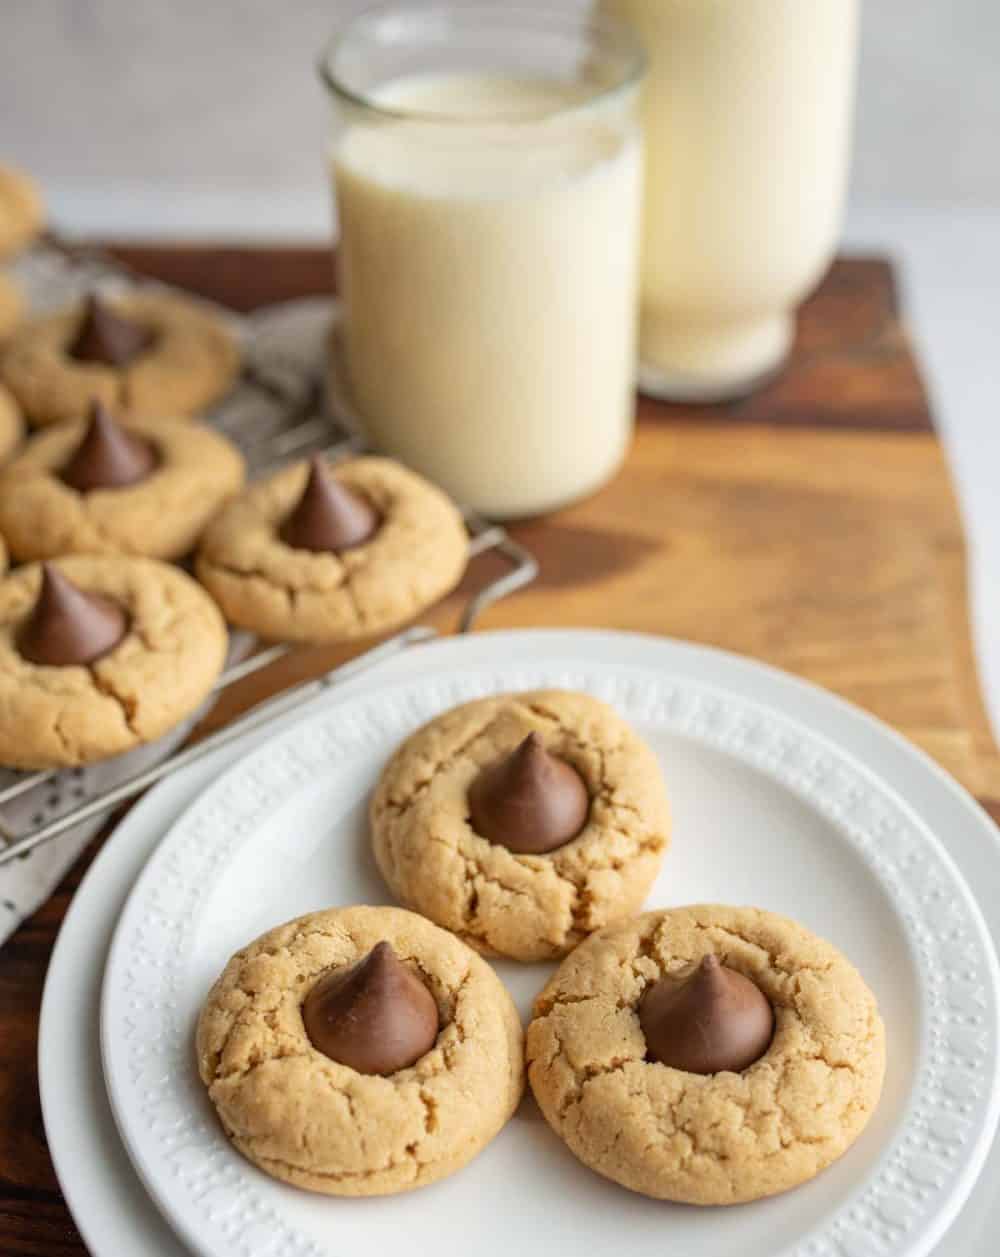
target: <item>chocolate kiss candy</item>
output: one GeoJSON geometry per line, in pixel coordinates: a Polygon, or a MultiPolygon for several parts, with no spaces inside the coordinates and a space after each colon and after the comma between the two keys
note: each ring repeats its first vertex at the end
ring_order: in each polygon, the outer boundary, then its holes
{"type": "Polygon", "coordinates": [[[363,1074],[389,1075],[411,1065],[433,1047],[440,1028],[437,1004],[425,984],[398,960],[389,942],[382,941],[362,960],[349,968],[334,970],[315,984],[301,1005],[306,1033],[315,1048],[330,1058],[363,1074]]]}
{"type": "Polygon", "coordinates": [[[61,473],[62,481],[82,493],[97,489],[123,488],[146,479],[157,465],[157,457],[152,444],[125,430],[101,402],[95,400],[91,405],[88,428],[81,442],[61,473]]]}
{"type": "Polygon", "coordinates": [[[311,460],[308,479],[299,501],[281,527],[280,536],[285,543],[295,548],[319,552],[342,551],[361,545],[375,533],[381,521],[379,514],[366,498],[350,489],[328,473],[325,462],[321,455],[314,455],[311,460]]]}
{"type": "Polygon", "coordinates": [[[87,298],[82,319],[74,339],[67,350],[73,359],[118,367],[124,366],[150,346],[155,336],[148,329],[122,315],[105,303],[94,293],[87,298]]]}
{"type": "Polygon", "coordinates": [[[510,755],[480,771],[467,792],[472,828],[480,835],[517,853],[542,854],[566,844],[582,830],[588,816],[590,801],[586,785],[573,767],[546,751],[538,734],[532,732],[510,755]]]}
{"type": "Polygon", "coordinates": [[[707,954],[689,976],[681,980],[661,979],[646,990],[639,1007],[639,1020],[646,1039],[648,1058],[680,1070],[705,1075],[726,1071],[741,1072],[764,1054],[773,1036],[774,1014],[768,999],[750,979],[720,963],[716,955],[707,954]]]}
{"type": "Polygon", "coordinates": [[[111,599],[81,590],[55,567],[47,562],[43,567],[42,585],[33,611],[18,637],[18,648],[22,657],[35,664],[50,666],[84,665],[94,662],[111,651],[122,640],[127,630],[127,618],[123,610],[111,599]]]}

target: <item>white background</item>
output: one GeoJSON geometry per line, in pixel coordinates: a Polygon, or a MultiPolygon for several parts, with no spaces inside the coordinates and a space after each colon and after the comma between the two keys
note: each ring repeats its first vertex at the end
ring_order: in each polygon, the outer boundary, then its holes
{"type": "MultiPolygon", "coordinates": [[[[34,170],[43,180],[57,221],[74,230],[118,236],[315,239],[328,234],[329,208],[321,156],[327,119],[313,62],[325,39],[363,0],[0,0],[0,156],[34,170]]],[[[868,0],[865,10],[848,243],[891,250],[903,262],[906,305],[928,374],[937,416],[959,484],[973,559],[976,628],[982,670],[995,723],[1000,726],[1000,177],[1000,2],[988,0],[868,0]]],[[[587,0],[554,0],[575,7],[587,0]]]]}
{"type": "MultiPolygon", "coordinates": [[[[222,185],[237,193],[272,188],[311,204],[322,194],[319,152],[325,124],[322,94],[313,66],[321,46],[345,16],[371,4],[363,0],[0,0],[0,153],[19,160],[69,195],[74,187],[96,189],[105,178],[161,181],[171,186],[222,185]]],[[[865,0],[854,192],[855,204],[1000,205],[1000,86],[1000,5],[994,0],[865,0]]],[[[589,0],[544,0],[571,8],[585,7],[589,0]]],[[[502,5],[517,0],[485,0],[502,5]]]]}

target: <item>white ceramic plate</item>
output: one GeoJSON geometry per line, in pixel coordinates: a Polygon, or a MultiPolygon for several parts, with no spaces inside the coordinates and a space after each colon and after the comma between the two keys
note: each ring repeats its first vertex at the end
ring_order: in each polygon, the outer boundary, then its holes
{"type": "MultiPolygon", "coordinates": [[[[123,1138],[147,1187],[184,1241],[206,1256],[346,1254],[364,1244],[380,1252],[405,1242],[415,1252],[467,1253],[469,1232],[484,1216],[504,1218],[482,1241],[529,1254],[558,1248],[661,1254],[665,1242],[686,1257],[917,1255],[928,1252],[968,1195],[995,1129],[998,1101],[998,986],[992,944],[972,896],[927,823],[878,772],[878,761],[899,753],[899,740],[836,700],[764,668],[710,651],[617,634],[495,634],[424,648],[380,674],[412,678],[325,710],[243,759],[176,822],[141,875],[121,917],[104,980],[102,1021],[105,1074],[123,1138]],[[232,1152],[213,1118],[193,1071],[191,1036],[197,1009],[211,981],[236,947],[279,920],[331,903],[386,901],[365,842],[364,804],[382,761],[399,739],[438,711],[479,694],[543,684],[587,689],[610,701],[647,736],[661,756],[675,804],[676,839],[651,904],[715,900],[756,904],[794,915],[841,946],[865,974],[880,999],[892,1049],[885,1093],[869,1129],[842,1162],[794,1194],[736,1209],[705,1211],[652,1203],[605,1182],[574,1162],[528,1104],[487,1151],[461,1175],[422,1192],[380,1201],[331,1201],[273,1183],[232,1152]],[[847,712],[854,736],[832,740],[828,736],[847,712]]],[[[990,822],[951,789],[948,837],[959,827],[982,843],[990,822]]],[[[544,968],[501,967],[524,1012],[547,973],[544,968]]],[[[914,785],[939,775],[919,753],[906,750],[906,771],[914,785]]]]}
{"type": "MultiPolygon", "coordinates": [[[[131,810],[102,849],[72,901],[50,961],[41,1013],[39,1044],[39,1079],[47,1140],[68,1205],[93,1257],[140,1253],[145,1257],[183,1257],[187,1251],[149,1200],[118,1139],[103,1082],[98,1041],[98,997],[109,942],[131,885],[166,830],[200,790],[262,738],[258,735],[226,748],[159,785],[131,810]]],[[[497,634],[485,633],[420,649],[379,666],[378,684],[460,667],[487,666],[498,657],[523,662],[554,656],[571,663],[626,662],[685,674],[774,707],[826,733],[828,737],[864,760],[889,787],[904,795],[916,813],[943,838],[952,857],[975,890],[995,941],[1000,939],[1000,833],[963,790],[922,753],[858,709],[798,679],[732,655],[652,637],[606,632],[533,631],[497,634]]],[[[934,1251],[937,1257],[994,1257],[1000,1222],[1000,1139],[995,1139],[969,1199],[934,1251]]],[[[365,676],[315,704],[324,708],[344,696],[371,688],[376,678],[365,676]]]]}

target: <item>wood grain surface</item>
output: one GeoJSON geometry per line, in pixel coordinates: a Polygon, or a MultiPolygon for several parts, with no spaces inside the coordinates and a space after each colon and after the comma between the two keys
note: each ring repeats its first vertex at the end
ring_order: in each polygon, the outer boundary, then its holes
{"type": "MultiPolygon", "coordinates": [[[[1000,762],[979,696],[967,624],[963,541],[943,454],[934,436],[920,376],[900,322],[892,271],[884,259],[840,259],[804,311],[792,366],[764,391],[736,405],[706,408],[640,403],[636,441],[620,474],[598,495],[548,518],[519,524],[511,530],[540,558],[541,576],[535,586],[487,612],[481,627],[584,626],[632,629],[682,637],[753,655],[822,684],[875,713],[921,745],[979,796],[996,820],[1000,820],[1000,762]]],[[[58,1257],[85,1252],[61,1198],[46,1150],[37,1096],[35,1056],[38,1009],[47,958],[74,888],[100,842],[98,838],[52,899],[0,951],[0,1252],[6,1257],[58,1257]]],[[[130,247],[118,250],[136,268],[245,310],[268,302],[329,291],[331,269],[326,250],[130,247]]],[[[203,727],[215,727],[275,689],[334,664],[345,651],[304,649],[226,695],[203,727]]],[[[476,560],[460,590],[430,617],[443,630],[454,628],[462,596],[495,571],[495,559],[476,560]]]]}

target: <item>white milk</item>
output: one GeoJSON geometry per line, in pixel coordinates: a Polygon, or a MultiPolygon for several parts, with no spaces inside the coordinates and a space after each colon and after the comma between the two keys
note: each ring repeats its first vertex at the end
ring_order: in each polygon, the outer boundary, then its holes
{"type": "Polygon", "coordinates": [[[340,225],[339,272],[346,309],[343,349],[352,402],[374,443],[434,479],[460,501],[492,516],[509,517],[552,509],[596,487],[614,471],[625,452],[632,426],[641,162],[630,98],[582,104],[581,91],[540,80],[449,74],[398,79],[376,93],[379,107],[442,117],[443,122],[379,119],[350,125],[333,151],[335,186],[340,225]]]}
{"type": "Polygon", "coordinates": [[[634,24],[651,60],[642,96],[647,166],[643,230],[641,356],[651,390],[678,397],[723,396],[745,388],[782,362],[793,332],[792,312],[827,267],[837,241],[846,181],[859,0],[601,0],[600,7],[634,24]]]}

